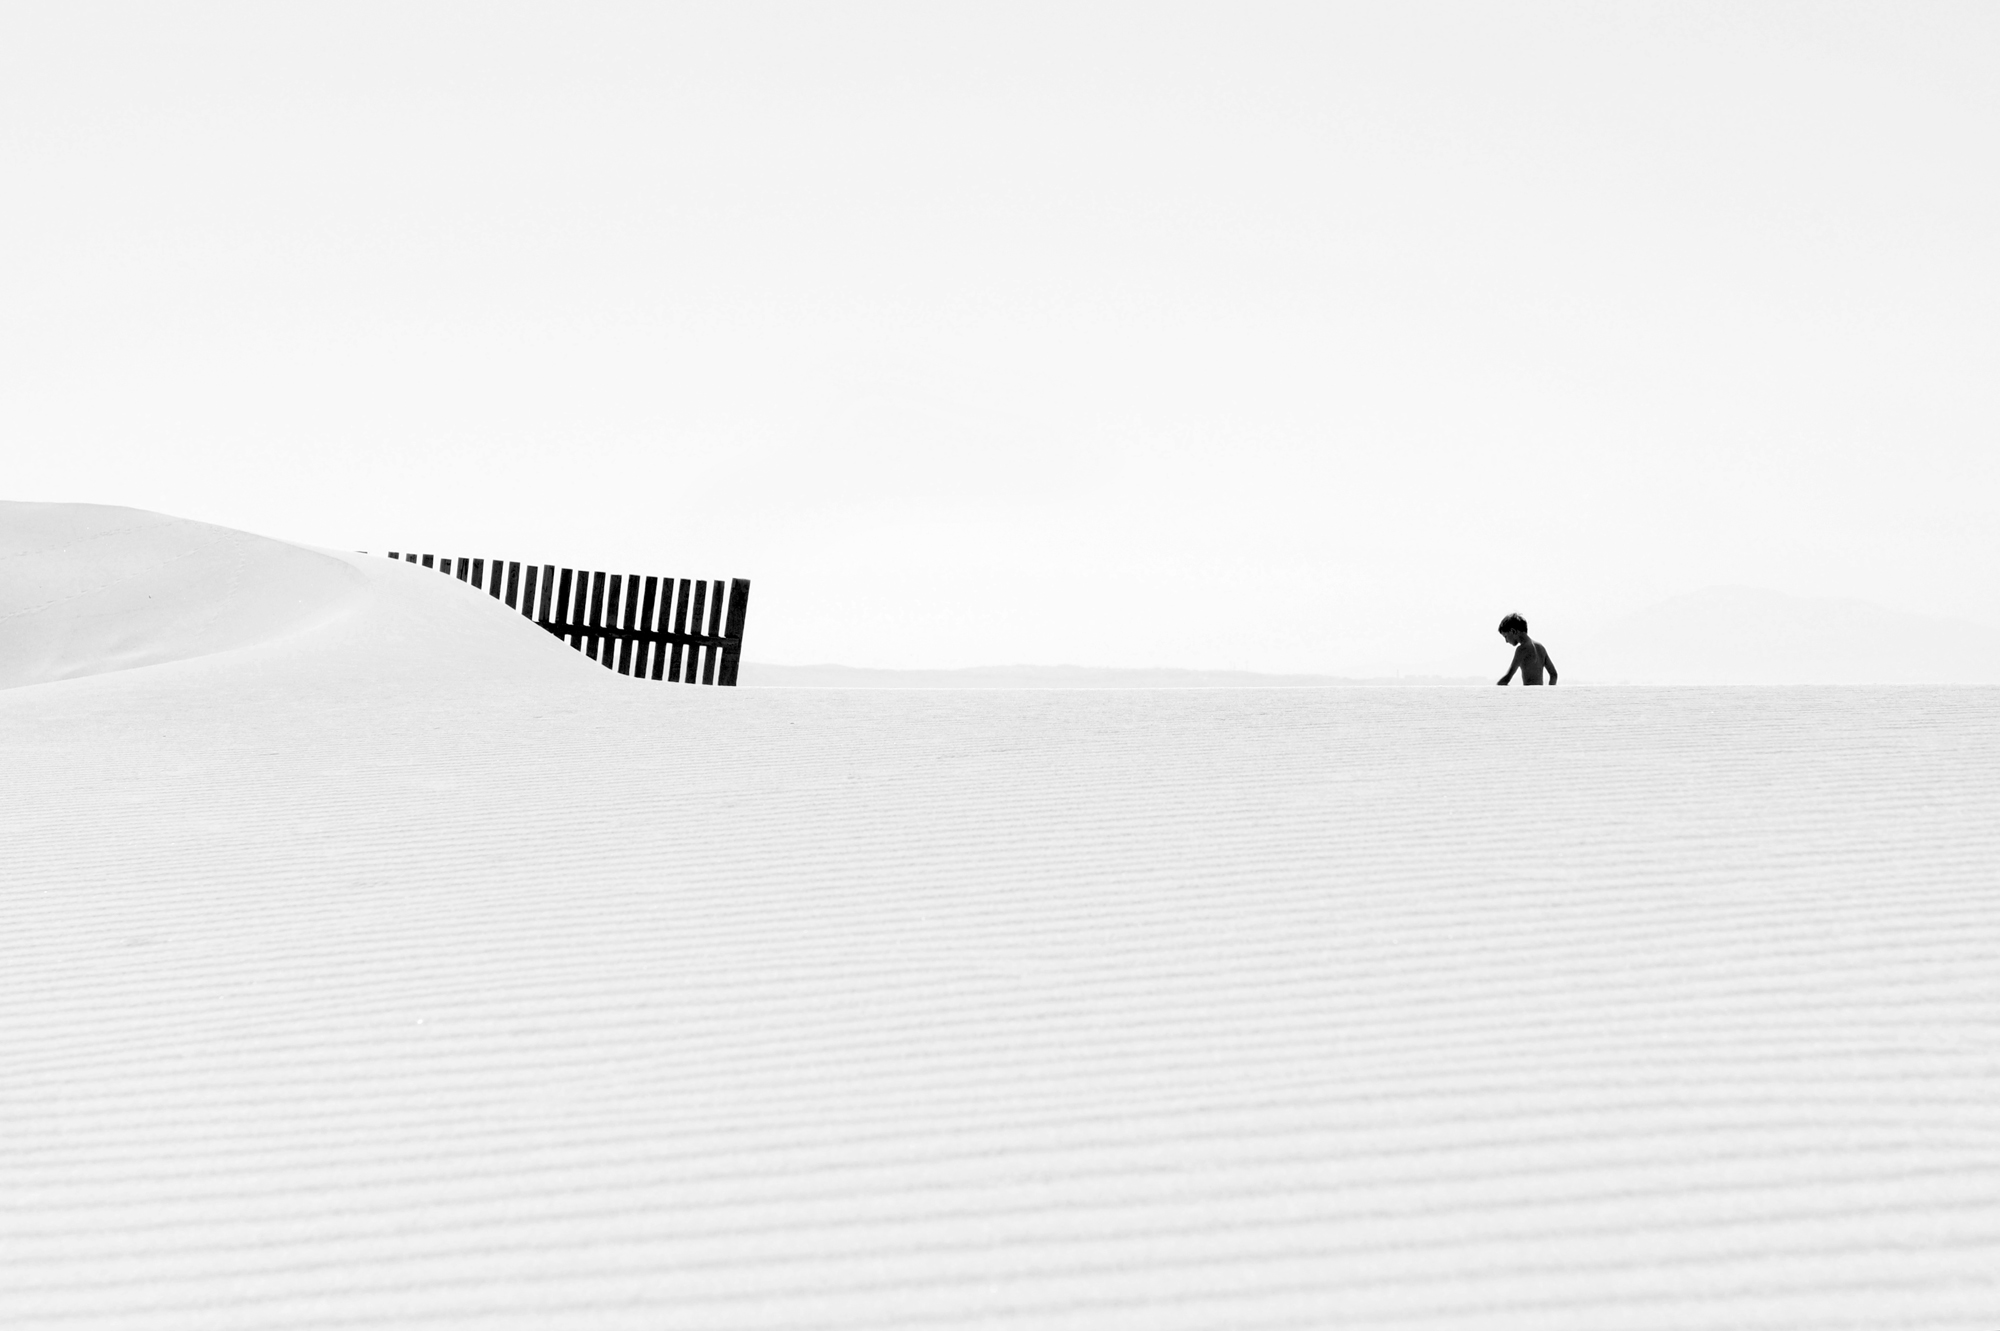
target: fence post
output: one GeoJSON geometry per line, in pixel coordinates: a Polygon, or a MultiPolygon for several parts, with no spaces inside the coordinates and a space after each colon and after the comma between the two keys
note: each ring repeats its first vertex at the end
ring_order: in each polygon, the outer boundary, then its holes
{"type": "Polygon", "coordinates": [[[731,580],[726,624],[723,633],[725,641],[721,651],[721,660],[716,682],[723,686],[736,686],[750,585],[749,580],[740,578],[731,580]]]}

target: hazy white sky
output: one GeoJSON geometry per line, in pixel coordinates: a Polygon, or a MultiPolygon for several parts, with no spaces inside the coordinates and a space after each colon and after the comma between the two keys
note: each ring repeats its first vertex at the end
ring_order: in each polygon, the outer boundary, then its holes
{"type": "Polygon", "coordinates": [[[1494,620],[1517,606],[1544,632],[1713,583],[1740,583],[1994,621],[2000,596],[2000,5],[1164,5],[342,4],[0,5],[0,437],[7,498],[124,503],[328,546],[433,550],[755,580],[749,657],[923,667],[1013,661],[1351,671],[1498,669],[1494,620]]]}

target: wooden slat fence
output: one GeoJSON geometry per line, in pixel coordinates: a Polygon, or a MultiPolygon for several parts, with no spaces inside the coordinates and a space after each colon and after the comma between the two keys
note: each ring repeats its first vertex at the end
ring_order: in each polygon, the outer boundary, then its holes
{"type": "Polygon", "coordinates": [[[436,569],[490,595],[591,658],[622,674],[659,681],[735,686],[737,679],[750,584],[748,580],[712,581],[618,574],[508,561],[389,552],[388,558],[436,569]]]}

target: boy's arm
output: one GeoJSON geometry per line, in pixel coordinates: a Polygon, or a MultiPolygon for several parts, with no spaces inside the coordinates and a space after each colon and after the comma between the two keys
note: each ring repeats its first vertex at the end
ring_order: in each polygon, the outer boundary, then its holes
{"type": "Polygon", "coordinates": [[[1553,686],[1558,682],[1558,673],[1552,659],[1547,652],[1545,647],[1538,643],[1537,650],[1547,675],[1548,685],[1553,686]]]}
{"type": "Polygon", "coordinates": [[[1509,684],[1517,670],[1523,669],[1526,663],[1528,647],[1525,642],[1516,647],[1515,653],[1508,670],[1496,684],[1503,686],[1509,684]]]}

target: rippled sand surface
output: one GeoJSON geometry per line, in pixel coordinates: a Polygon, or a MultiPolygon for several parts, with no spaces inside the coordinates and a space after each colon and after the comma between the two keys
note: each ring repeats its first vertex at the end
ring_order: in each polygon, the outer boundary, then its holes
{"type": "Polygon", "coordinates": [[[1967,1328],[2000,1327],[2000,689],[1365,689],[909,692],[676,687],[614,678],[454,581],[357,555],[325,613],[289,613],[207,655],[0,691],[0,905],[0,1322],[19,1327],[906,1327],[1967,1328]]]}

